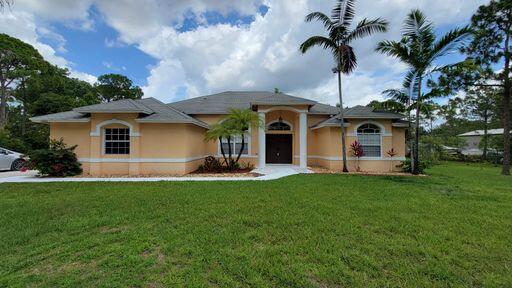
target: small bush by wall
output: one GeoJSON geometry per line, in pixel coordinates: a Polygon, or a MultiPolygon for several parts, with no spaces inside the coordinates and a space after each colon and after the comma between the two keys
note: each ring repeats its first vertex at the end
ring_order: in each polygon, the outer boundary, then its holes
{"type": "Polygon", "coordinates": [[[31,168],[39,171],[41,175],[45,176],[62,177],[80,175],[82,172],[81,164],[79,163],[74,150],[77,146],[67,147],[61,138],[60,140],[50,140],[49,148],[36,150],[29,154],[30,158],[29,164],[31,168]]]}

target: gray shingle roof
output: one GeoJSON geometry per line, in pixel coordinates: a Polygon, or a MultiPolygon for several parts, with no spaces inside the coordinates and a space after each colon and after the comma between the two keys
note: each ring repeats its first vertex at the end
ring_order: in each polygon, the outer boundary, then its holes
{"type": "Polygon", "coordinates": [[[188,123],[197,125],[205,128],[209,128],[209,125],[182,112],[177,110],[154,98],[145,98],[138,101],[155,112],[149,115],[138,118],[136,121],[144,123],[188,123]]]}
{"type": "Polygon", "coordinates": [[[399,119],[404,118],[404,115],[386,111],[382,111],[374,110],[375,109],[370,107],[358,105],[353,107],[344,109],[344,118],[351,118],[355,119],[359,118],[386,119],[399,119]]]}
{"type": "MultiPolygon", "coordinates": [[[[377,111],[370,107],[357,105],[353,107],[344,109],[344,116],[345,122],[350,122],[350,119],[385,119],[398,120],[404,118],[404,115],[399,114],[391,112],[383,111],[377,111]]],[[[340,126],[341,122],[339,115],[338,114],[328,119],[323,121],[322,121],[312,126],[313,129],[324,127],[335,126],[340,126]]]]}
{"type": "MultiPolygon", "coordinates": [[[[228,91],[221,93],[194,98],[167,104],[161,102],[153,98],[146,98],[138,100],[128,99],[76,108],[70,111],[35,117],[31,118],[32,121],[41,123],[50,122],[72,122],[89,121],[89,113],[140,113],[136,121],[143,123],[188,123],[197,125],[201,127],[208,128],[207,124],[189,115],[206,114],[227,114],[230,108],[248,109],[255,105],[306,105],[310,106],[309,114],[331,115],[332,117],[313,126],[319,128],[318,125],[329,126],[339,125],[338,108],[310,100],[281,93],[255,91],[251,92],[243,91],[228,91]]],[[[354,107],[345,109],[344,113],[345,119],[402,119],[404,115],[382,111],[376,111],[369,107],[361,106],[354,107]]]]}
{"type": "Polygon", "coordinates": [[[74,111],[84,113],[141,113],[150,114],[154,112],[143,104],[142,104],[140,100],[125,99],[121,100],[105,103],[96,104],[87,106],[79,107],[72,110],[74,111]]]}
{"type": "Polygon", "coordinates": [[[60,122],[85,122],[89,121],[89,118],[87,114],[77,112],[73,111],[66,111],[68,112],[63,112],[46,115],[41,116],[37,116],[30,118],[30,120],[37,123],[60,122]]]}
{"type": "Polygon", "coordinates": [[[106,103],[87,106],[77,108],[72,111],[58,113],[35,117],[31,118],[32,121],[40,123],[55,122],[72,122],[89,121],[89,113],[106,113],[110,111],[118,113],[122,112],[127,113],[140,113],[136,121],[144,123],[190,123],[205,128],[209,128],[209,125],[203,122],[181,112],[153,98],[145,98],[138,100],[123,100],[106,103]],[[119,107],[119,110],[115,110],[115,107],[119,107]]]}
{"type": "Polygon", "coordinates": [[[311,105],[310,113],[315,114],[324,114],[329,115],[337,113],[332,111],[337,108],[325,104],[321,104],[311,100],[293,96],[282,93],[278,93],[263,91],[228,91],[220,93],[198,97],[167,104],[185,113],[194,115],[199,114],[227,114],[230,108],[241,109],[248,109],[255,105],[311,105]]]}

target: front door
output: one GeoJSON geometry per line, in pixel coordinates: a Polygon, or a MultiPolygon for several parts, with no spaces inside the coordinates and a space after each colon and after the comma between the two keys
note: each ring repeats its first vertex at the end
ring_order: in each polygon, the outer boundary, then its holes
{"type": "Polygon", "coordinates": [[[271,164],[292,164],[292,134],[266,134],[266,163],[271,164]]]}

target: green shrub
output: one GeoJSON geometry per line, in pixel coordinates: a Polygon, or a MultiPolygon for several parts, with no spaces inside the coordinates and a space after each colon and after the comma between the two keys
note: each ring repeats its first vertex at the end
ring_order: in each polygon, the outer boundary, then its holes
{"type": "Polygon", "coordinates": [[[222,172],[223,168],[220,161],[216,158],[212,156],[209,156],[204,159],[204,163],[199,166],[197,170],[198,172],[207,173],[213,173],[222,172]]]}
{"type": "Polygon", "coordinates": [[[46,176],[62,177],[78,175],[82,173],[81,165],[78,161],[74,150],[77,146],[67,147],[61,138],[60,140],[50,140],[49,147],[48,149],[42,149],[36,150],[30,153],[30,167],[39,171],[41,175],[46,176]]]}
{"type": "MultiPolygon", "coordinates": [[[[400,168],[401,168],[402,172],[408,173],[412,173],[411,159],[410,158],[406,158],[406,160],[400,162],[402,163],[396,166],[400,168]]],[[[420,158],[420,163],[418,171],[419,171],[422,175],[425,169],[430,167],[431,165],[429,162],[425,161],[421,161],[421,159],[420,158]]]]}

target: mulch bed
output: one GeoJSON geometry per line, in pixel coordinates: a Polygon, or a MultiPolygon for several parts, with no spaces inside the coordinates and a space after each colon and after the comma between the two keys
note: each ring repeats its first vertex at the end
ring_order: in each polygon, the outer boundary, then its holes
{"type": "Polygon", "coordinates": [[[215,173],[209,172],[203,172],[195,171],[182,177],[255,177],[264,176],[261,174],[252,172],[251,173],[252,169],[241,169],[234,171],[214,172],[215,173]]]}
{"type": "Polygon", "coordinates": [[[214,173],[208,172],[209,173],[195,171],[188,174],[183,175],[175,174],[166,174],[154,175],[156,174],[148,175],[104,175],[96,176],[84,175],[72,176],[75,178],[158,178],[177,177],[181,178],[200,177],[259,177],[264,175],[257,173],[250,172],[253,170],[251,169],[241,169],[235,171],[214,173]]]}
{"type": "Polygon", "coordinates": [[[330,170],[325,168],[319,167],[309,167],[310,170],[314,171],[314,173],[323,174],[335,174],[352,175],[356,175],[377,176],[399,176],[420,177],[424,177],[429,175],[422,174],[418,175],[414,175],[409,173],[399,172],[378,172],[358,171],[360,172],[353,171],[346,173],[345,173],[338,171],[330,170]]]}

